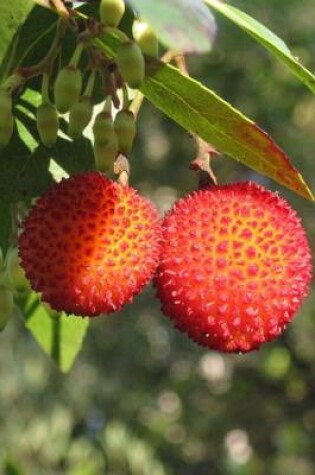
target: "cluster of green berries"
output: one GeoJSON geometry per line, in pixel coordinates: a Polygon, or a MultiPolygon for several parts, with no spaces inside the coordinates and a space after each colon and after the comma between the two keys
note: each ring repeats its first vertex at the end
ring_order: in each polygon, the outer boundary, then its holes
{"type": "MultiPolygon", "coordinates": [[[[95,163],[97,170],[104,172],[109,171],[119,153],[126,155],[131,151],[136,133],[136,127],[134,115],[129,108],[129,103],[125,100],[121,109],[113,120],[111,107],[113,98],[119,88],[125,88],[139,89],[144,81],[145,71],[145,55],[158,56],[158,41],[154,33],[146,23],[135,20],[133,26],[133,40],[117,28],[125,12],[125,2],[121,0],[101,0],[99,10],[101,25],[100,31],[114,32],[122,40],[116,51],[116,59],[108,61],[108,68],[115,72],[107,72],[113,76],[113,91],[104,94],[106,97],[104,109],[95,116],[93,127],[95,163]]],[[[74,140],[79,138],[93,118],[93,93],[98,66],[92,67],[86,85],[83,91],[83,75],[78,65],[85,43],[80,40],[68,65],[59,70],[53,86],[53,101],[51,100],[49,90],[50,75],[44,72],[42,78],[42,102],[37,109],[36,116],[37,127],[40,139],[44,146],[53,147],[57,141],[59,126],[59,114],[69,113],[68,135],[74,140]]],[[[8,144],[12,136],[14,123],[12,109],[12,96],[6,89],[0,89],[0,148],[8,144]]]]}

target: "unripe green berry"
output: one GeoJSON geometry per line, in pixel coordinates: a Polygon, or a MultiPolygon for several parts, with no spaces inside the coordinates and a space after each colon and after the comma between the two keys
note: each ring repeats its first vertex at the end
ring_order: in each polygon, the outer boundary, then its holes
{"type": "Polygon", "coordinates": [[[14,120],[12,112],[12,99],[10,94],[3,90],[1,90],[0,93],[0,148],[5,147],[9,142],[12,136],[14,127],[14,120]]]}
{"type": "Polygon", "coordinates": [[[136,133],[136,122],[134,116],[132,112],[128,110],[122,110],[117,113],[115,118],[114,125],[118,141],[118,147],[120,152],[124,154],[128,154],[132,148],[136,133]]]}
{"type": "Polygon", "coordinates": [[[4,287],[0,287],[0,331],[3,331],[7,324],[12,313],[14,305],[13,294],[11,290],[7,289],[4,287]]]}
{"type": "Polygon", "coordinates": [[[112,27],[117,27],[121,20],[124,14],[125,10],[125,4],[124,0],[101,0],[99,11],[101,20],[105,25],[112,27]]]}
{"type": "Polygon", "coordinates": [[[132,30],[133,34],[133,37],[139,46],[143,53],[154,57],[158,57],[158,41],[156,35],[148,24],[144,22],[135,20],[133,24],[132,30]]]}
{"type": "Polygon", "coordinates": [[[94,139],[94,151],[95,163],[96,169],[103,172],[107,172],[111,170],[113,166],[114,161],[118,153],[118,143],[113,122],[111,115],[106,112],[100,112],[96,117],[93,127],[94,139]]]}
{"type": "Polygon", "coordinates": [[[138,89],[141,85],[144,79],[145,71],[145,63],[142,51],[141,50],[137,43],[131,41],[120,45],[117,51],[117,60],[118,68],[123,78],[128,85],[129,86],[134,89],[138,89]]]}
{"type": "Polygon", "coordinates": [[[51,147],[55,145],[57,138],[59,125],[58,114],[55,106],[49,102],[45,102],[40,105],[37,109],[36,116],[36,120],[38,132],[41,140],[43,144],[47,147],[51,147]]]}
{"type": "Polygon", "coordinates": [[[91,120],[93,112],[93,107],[92,102],[90,97],[83,97],[71,107],[69,119],[69,125],[68,132],[69,136],[75,139],[81,136],[82,133],[91,120]]]}
{"type": "Polygon", "coordinates": [[[10,247],[7,252],[5,261],[7,281],[8,286],[17,291],[26,291],[30,290],[30,284],[20,263],[20,258],[18,254],[18,249],[15,247],[10,247]]]}
{"type": "Polygon", "coordinates": [[[68,112],[74,103],[78,102],[81,93],[82,85],[82,77],[81,72],[79,69],[72,66],[67,66],[59,71],[55,82],[54,89],[55,104],[59,112],[62,113],[68,112]]]}

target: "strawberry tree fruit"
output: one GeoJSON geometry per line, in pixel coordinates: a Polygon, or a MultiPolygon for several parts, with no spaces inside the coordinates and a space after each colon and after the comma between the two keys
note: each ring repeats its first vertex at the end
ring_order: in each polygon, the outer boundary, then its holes
{"type": "Polygon", "coordinates": [[[158,41],[156,35],[148,24],[142,21],[135,20],[132,29],[133,37],[139,46],[143,53],[154,57],[158,57],[158,41]]]}
{"type": "Polygon", "coordinates": [[[161,259],[155,280],[158,296],[162,303],[162,311],[173,320],[177,328],[185,332],[199,344],[226,352],[247,352],[280,335],[296,313],[308,291],[311,275],[311,258],[309,245],[299,217],[284,200],[262,187],[250,182],[222,186],[215,186],[195,192],[181,199],[164,219],[161,259]]]}
{"type": "Polygon", "coordinates": [[[37,108],[36,115],[36,119],[37,127],[40,138],[42,142],[45,146],[50,147],[54,146],[57,140],[59,126],[59,122],[57,110],[55,106],[49,102],[44,102],[37,108]]]}
{"type": "Polygon", "coordinates": [[[67,66],[59,71],[54,86],[54,95],[55,103],[57,108],[60,113],[64,113],[68,112],[73,105],[78,102],[81,93],[82,85],[82,78],[81,71],[77,68],[73,66],[67,66]]]}
{"type": "Polygon", "coordinates": [[[118,143],[113,121],[111,114],[105,111],[101,111],[96,117],[93,125],[94,143],[94,156],[96,169],[103,172],[111,171],[118,152],[118,143]]]}
{"type": "Polygon", "coordinates": [[[68,130],[69,136],[75,139],[80,137],[87,126],[91,120],[93,113],[93,107],[92,102],[90,97],[83,97],[71,107],[69,119],[69,126],[68,130]]]}
{"type": "Polygon", "coordinates": [[[0,288],[0,331],[3,331],[7,324],[11,316],[13,310],[14,304],[13,295],[12,291],[2,286],[0,288]]]}
{"type": "Polygon", "coordinates": [[[120,45],[117,51],[117,62],[118,68],[124,80],[130,88],[137,89],[140,87],[144,79],[145,69],[145,63],[144,59],[143,54],[138,44],[132,41],[130,41],[120,45]]]}
{"type": "Polygon", "coordinates": [[[115,131],[117,136],[119,152],[124,154],[128,154],[132,149],[136,133],[136,123],[133,112],[128,110],[122,110],[117,113],[115,118],[114,125],[115,131]]]}
{"type": "Polygon", "coordinates": [[[12,112],[12,99],[10,94],[3,90],[0,90],[0,148],[5,146],[9,143],[13,133],[14,125],[14,120],[12,112]]]}
{"type": "Polygon", "coordinates": [[[97,172],[87,172],[61,181],[40,198],[25,219],[19,241],[22,264],[34,290],[41,292],[43,301],[48,303],[55,310],[85,316],[93,316],[118,310],[133,299],[150,280],[156,268],[160,254],[160,240],[161,228],[156,209],[148,200],[142,197],[131,187],[114,182],[97,172]]]}
{"type": "Polygon", "coordinates": [[[100,17],[102,22],[107,26],[113,27],[117,27],[121,20],[124,14],[125,10],[125,4],[124,0],[101,0],[99,10],[100,17]]]}

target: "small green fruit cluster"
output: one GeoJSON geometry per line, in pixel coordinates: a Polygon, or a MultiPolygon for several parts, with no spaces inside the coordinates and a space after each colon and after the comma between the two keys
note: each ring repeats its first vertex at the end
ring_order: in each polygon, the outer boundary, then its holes
{"type": "Polygon", "coordinates": [[[121,153],[125,155],[129,154],[132,148],[136,133],[136,124],[134,116],[131,111],[123,109],[117,113],[114,122],[110,112],[104,110],[97,115],[93,126],[94,142],[94,153],[96,169],[103,172],[107,172],[112,170],[113,164],[118,154],[121,153]]]}

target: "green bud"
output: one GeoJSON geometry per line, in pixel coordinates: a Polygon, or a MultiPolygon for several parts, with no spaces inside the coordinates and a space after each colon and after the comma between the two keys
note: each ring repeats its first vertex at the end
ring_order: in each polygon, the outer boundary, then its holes
{"type": "Polygon", "coordinates": [[[37,109],[36,116],[38,133],[43,144],[47,147],[51,147],[55,145],[57,139],[59,124],[58,114],[56,108],[52,103],[47,102],[41,104],[37,109]]]}
{"type": "Polygon", "coordinates": [[[125,10],[125,4],[124,0],[101,0],[99,11],[100,17],[102,22],[107,26],[113,27],[117,27],[121,20],[124,14],[125,10]]]}
{"type": "Polygon", "coordinates": [[[117,113],[115,119],[114,126],[118,141],[118,147],[120,152],[124,154],[128,154],[132,148],[136,133],[136,122],[134,116],[132,112],[128,110],[122,110],[117,113]]]}
{"type": "Polygon", "coordinates": [[[137,43],[131,41],[120,45],[117,52],[117,62],[119,70],[123,78],[130,87],[134,89],[138,89],[141,85],[144,79],[145,69],[145,63],[142,51],[141,50],[137,43]]]}
{"type": "Polygon", "coordinates": [[[144,22],[135,20],[133,24],[132,30],[134,39],[138,44],[143,53],[154,57],[158,57],[158,41],[156,35],[148,24],[144,22]]]}
{"type": "Polygon", "coordinates": [[[113,121],[111,115],[106,112],[100,112],[96,117],[93,127],[94,139],[94,153],[96,169],[103,172],[107,172],[111,170],[118,153],[118,143],[113,121]]]}
{"type": "Polygon", "coordinates": [[[11,316],[13,310],[14,304],[13,295],[12,291],[3,287],[0,287],[0,331],[3,331],[7,324],[11,316]]]}
{"type": "Polygon", "coordinates": [[[90,97],[83,97],[71,107],[69,119],[69,123],[68,134],[74,139],[80,137],[82,133],[91,120],[93,112],[93,107],[92,102],[90,97]]]}
{"type": "Polygon", "coordinates": [[[20,259],[18,253],[18,249],[15,247],[10,247],[7,252],[5,262],[6,268],[7,282],[9,286],[13,289],[17,291],[27,291],[31,289],[30,284],[20,263],[20,259]]]}
{"type": "Polygon", "coordinates": [[[82,77],[81,72],[79,69],[72,66],[67,66],[59,71],[55,82],[54,89],[54,94],[56,106],[59,112],[62,113],[68,112],[74,103],[78,102],[81,93],[82,85],[82,77]]]}
{"type": "Polygon", "coordinates": [[[7,146],[12,136],[14,127],[14,120],[12,112],[12,99],[10,94],[3,90],[0,90],[0,148],[7,146]]]}

